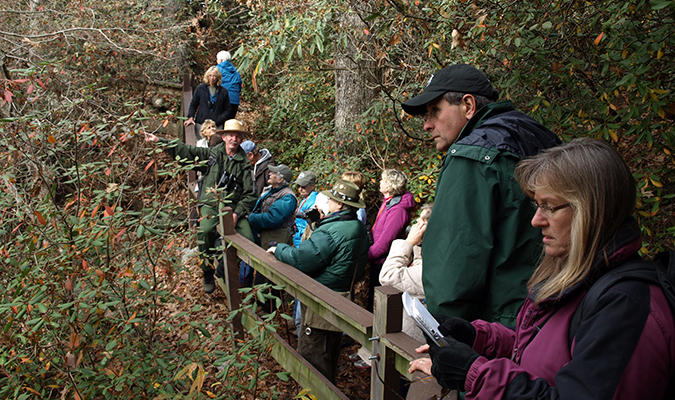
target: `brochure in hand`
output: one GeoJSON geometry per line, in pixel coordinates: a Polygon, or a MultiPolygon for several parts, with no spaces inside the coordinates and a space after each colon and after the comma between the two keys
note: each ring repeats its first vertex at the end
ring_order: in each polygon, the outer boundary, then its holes
{"type": "Polygon", "coordinates": [[[431,314],[417,298],[413,298],[406,290],[402,295],[403,304],[406,312],[419,326],[427,337],[431,338],[437,346],[444,347],[446,343],[442,334],[438,331],[439,324],[431,314]]]}

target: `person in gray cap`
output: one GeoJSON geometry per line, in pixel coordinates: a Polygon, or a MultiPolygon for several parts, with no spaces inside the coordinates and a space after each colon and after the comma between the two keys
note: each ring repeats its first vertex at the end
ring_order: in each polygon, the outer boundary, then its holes
{"type": "Polygon", "coordinates": [[[242,141],[241,147],[245,153],[251,164],[252,168],[252,176],[255,186],[256,197],[260,197],[264,188],[267,184],[269,177],[269,171],[268,166],[276,164],[274,157],[268,149],[259,149],[257,145],[251,140],[242,141]]]}
{"type": "Polygon", "coordinates": [[[295,232],[295,212],[297,205],[297,198],[294,192],[289,186],[293,176],[292,172],[287,165],[281,164],[277,166],[269,166],[269,175],[268,184],[254,206],[252,211],[248,217],[248,220],[254,235],[256,243],[265,249],[277,243],[287,243],[292,245],[292,239],[295,232]]]}
{"type": "Polygon", "coordinates": [[[298,186],[298,190],[301,200],[296,213],[295,225],[296,227],[296,232],[293,239],[293,243],[295,247],[299,246],[302,240],[303,234],[308,224],[313,221],[311,220],[313,215],[311,211],[314,207],[318,193],[315,191],[316,181],[316,175],[311,171],[302,171],[294,183],[298,186]]]}
{"type": "MultiPolygon", "coordinates": [[[[347,297],[353,290],[353,286],[365,269],[369,245],[367,229],[357,218],[356,210],[365,206],[359,195],[361,191],[354,183],[338,179],[330,190],[320,192],[328,197],[328,214],[317,222],[318,226],[309,238],[303,241],[298,248],[284,243],[267,250],[277,259],[294,267],[312,277],[318,282],[347,297]]],[[[337,375],[342,333],[334,326],[303,304],[302,309],[302,330],[298,340],[298,352],[333,383],[337,375]]]]}
{"type": "MultiPolygon", "coordinates": [[[[268,166],[270,172],[268,182],[270,186],[266,187],[254,207],[248,218],[256,243],[265,250],[280,243],[292,244],[295,231],[295,212],[297,205],[296,195],[289,185],[293,178],[293,173],[287,165],[281,164],[277,166],[268,166]]],[[[257,285],[271,282],[260,273],[256,273],[253,284],[257,285]]],[[[271,312],[274,306],[272,301],[268,301],[260,305],[265,312],[271,312]]],[[[282,293],[275,290],[271,293],[280,298],[282,293]]]]}
{"type": "Polygon", "coordinates": [[[424,130],[430,134],[439,152],[446,152],[437,181],[435,206],[429,219],[422,254],[424,260],[422,276],[428,309],[431,313],[457,317],[469,320],[481,319],[510,326],[515,325],[518,311],[527,293],[525,285],[533,271],[541,251],[539,244],[540,232],[529,224],[534,212],[529,200],[522,192],[513,176],[514,167],[522,158],[538,154],[543,149],[558,145],[560,141],[555,134],[527,115],[515,109],[510,101],[497,102],[498,92],[482,72],[470,65],[456,64],[444,68],[433,74],[422,94],[402,103],[403,110],[410,115],[427,114],[424,130]]]}
{"type": "MultiPolygon", "coordinates": [[[[316,181],[316,175],[310,170],[301,172],[294,183],[298,186],[298,191],[302,200],[296,212],[295,224],[296,228],[296,232],[293,238],[293,246],[299,247],[303,239],[306,229],[312,229],[311,223],[316,221],[321,215],[315,206],[318,196],[323,196],[315,191],[316,181]]],[[[301,313],[301,304],[298,299],[295,299],[293,314],[295,321],[298,337],[300,335],[301,313]]]]}

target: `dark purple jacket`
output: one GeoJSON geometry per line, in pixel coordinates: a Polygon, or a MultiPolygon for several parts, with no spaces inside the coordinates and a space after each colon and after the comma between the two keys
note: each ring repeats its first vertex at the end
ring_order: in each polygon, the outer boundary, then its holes
{"type": "MultiPolygon", "coordinates": [[[[471,366],[465,382],[466,399],[663,399],[675,372],[675,322],[667,300],[659,287],[642,282],[625,280],[608,289],[595,304],[586,309],[570,348],[569,342],[570,322],[587,289],[587,282],[583,282],[565,291],[557,303],[553,298],[534,305],[532,293],[528,296],[518,316],[516,332],[499,324],[477,320],[473,322],[477,332],[473,347],[481,356],[471,366]]],[[[616,252],[610,252],[609,267],[601,259],[596,270],[605,272],[634,255],[641,245],[638,225],[633,220],[625,233],[616,252]]]]}
{"type": "Polygon", "coordinates": [[[405,238],[405,229],[410,221],[410,215],[415,204],[414,197],[410,192],[407,191],[402,194],[393,197],[381,205],[379,215],[376,220],[372,229],[373,241],[368,253],[368,262],[381,266],[385,261],[392,243],[396,239],[401,239],[405,238]]]}

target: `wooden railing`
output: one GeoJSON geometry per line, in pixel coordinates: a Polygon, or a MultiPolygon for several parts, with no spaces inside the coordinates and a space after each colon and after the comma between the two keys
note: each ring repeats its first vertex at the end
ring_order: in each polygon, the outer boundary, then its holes
{"type": "MultiPolygon", "coordinates": [[[[186,72],[183,77],[182,94],[182,110],[181,115],[186,118],[189,111],[189,106],[192,100],[193,92],[192,75],[186,72]]],[[[198,139],[195,130],[195,124],[184,127],[183,121],[179,121],[179,125],[182,130],[184,143],[191,145],[196,145],[198,139]]],[[[188,171],[187,180],[188,191],[192,197],[191,200],[197,200],[197,193],[195,189],[197,185],[197,175],[195,171],[188,171]]],[[[189,201],[190,206],[188,210],[188,220],[191,226],[195,225],[195,221],[192,217],[196,212],[196,203],[192,201],[189,201]]]]}
{"type": "MultiPolygon", "coordinates": [[[[289,265],[281,262],[258,246],[235,232],[229,207],[222,209],[219,230],[225,245],[224,259],[226,272],[224,279],[218,282],[227,295],[228,310],[240,309],[239,276],[239,258],[276,284],[286,286],[284,290],[362,345],[372,349],[371,387],[370,398],[374,400],[385,399],[400,399],[398,392],[401,374],[412,380],[419,380],[407,373],[409,361],[421,357],[413,350],[421,344],[401,331],[401,319],[403,310],[400,292],[391,287],[378,287],[375,294],[374,313],[369,312],[289,265]]],[[[276,335],[272,355],[277,361],[302,387],[311,388],[313,394],[320,399],[348,399],[343,393],[300,355],[280,335],[276,335]]],[[[432,377],[415,383],[410,390],[409,399],[428,399],[431,395],[440,393],[440,388],[432,377]]],[[[232,329],[242,338],[245,330],[240,317],[232,320],[232,329]]],[[[254,315],[249,315],[244,321],[252,323],[246,328],[252,328],[254,315]]]]}

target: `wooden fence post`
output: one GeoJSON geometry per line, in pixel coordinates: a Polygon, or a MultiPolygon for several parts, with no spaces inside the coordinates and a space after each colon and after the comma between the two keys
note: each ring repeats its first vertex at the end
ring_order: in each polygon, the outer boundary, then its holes
{"type": "MultiPolygon", "coordinates": [[[[398,392],[400,379],[400,375],[396,369],[395,362],[396,355],[394,351],[381,344],[380,339],[372,340],[372,357],[376,357],[377,362],[371,366],[371,400],[378,400],[399,399],[398,392]]],[[[375,287],[373,331],[373,338],[379,338],[382,334],[400,332],[402,327],[402,316],[403,308],[400,291],[389,286],[375,287]]]]}
{"type": "MultiPolygon", "coordinates": [[[[241,308],[241,296],[239,292],[239,266],[236,247],[232,246],[228,246],[225,250],[223,255],[224,261],[224,282],[220,286],[226,293],[228,309],[230,311],[241,308]]],[[[233,211],[231,207],[227,206],[221,208],[219,214],[221,229],[220,231],[222,235],[232,235],[236,233],[232,217],[233,211]]],[[[238,314],[232,321],[232,331],[234,336],[239,339],[244,339],[244,329],[241,320],[241,314],[238,314]]]]}
{"type": "MultiPolygon", "coordinates": [[[[189,111],[189,105],[193,97],[192,88],[191,75],[188,73],[184,73],[183,82],[182,116],[187,118],[187,115],[189,111]]],[[[196,145],[197,141],[194,124],[184,128],[182,121],[179,121],[179,127],[182,133],[184,143],[190,145],[196,145]]],[[[197,192],[194,191],[197,186],[197,176],[195,170],[189,170],[187,174],[188,181],[187,184],[193,200],[197,200],[197,192]]],[[[191,201],[188,210],[188,219],[190,227],[195,227],[199,225],[194,216],[197,214],[196,210],[197,204],[191,201]]]]}

